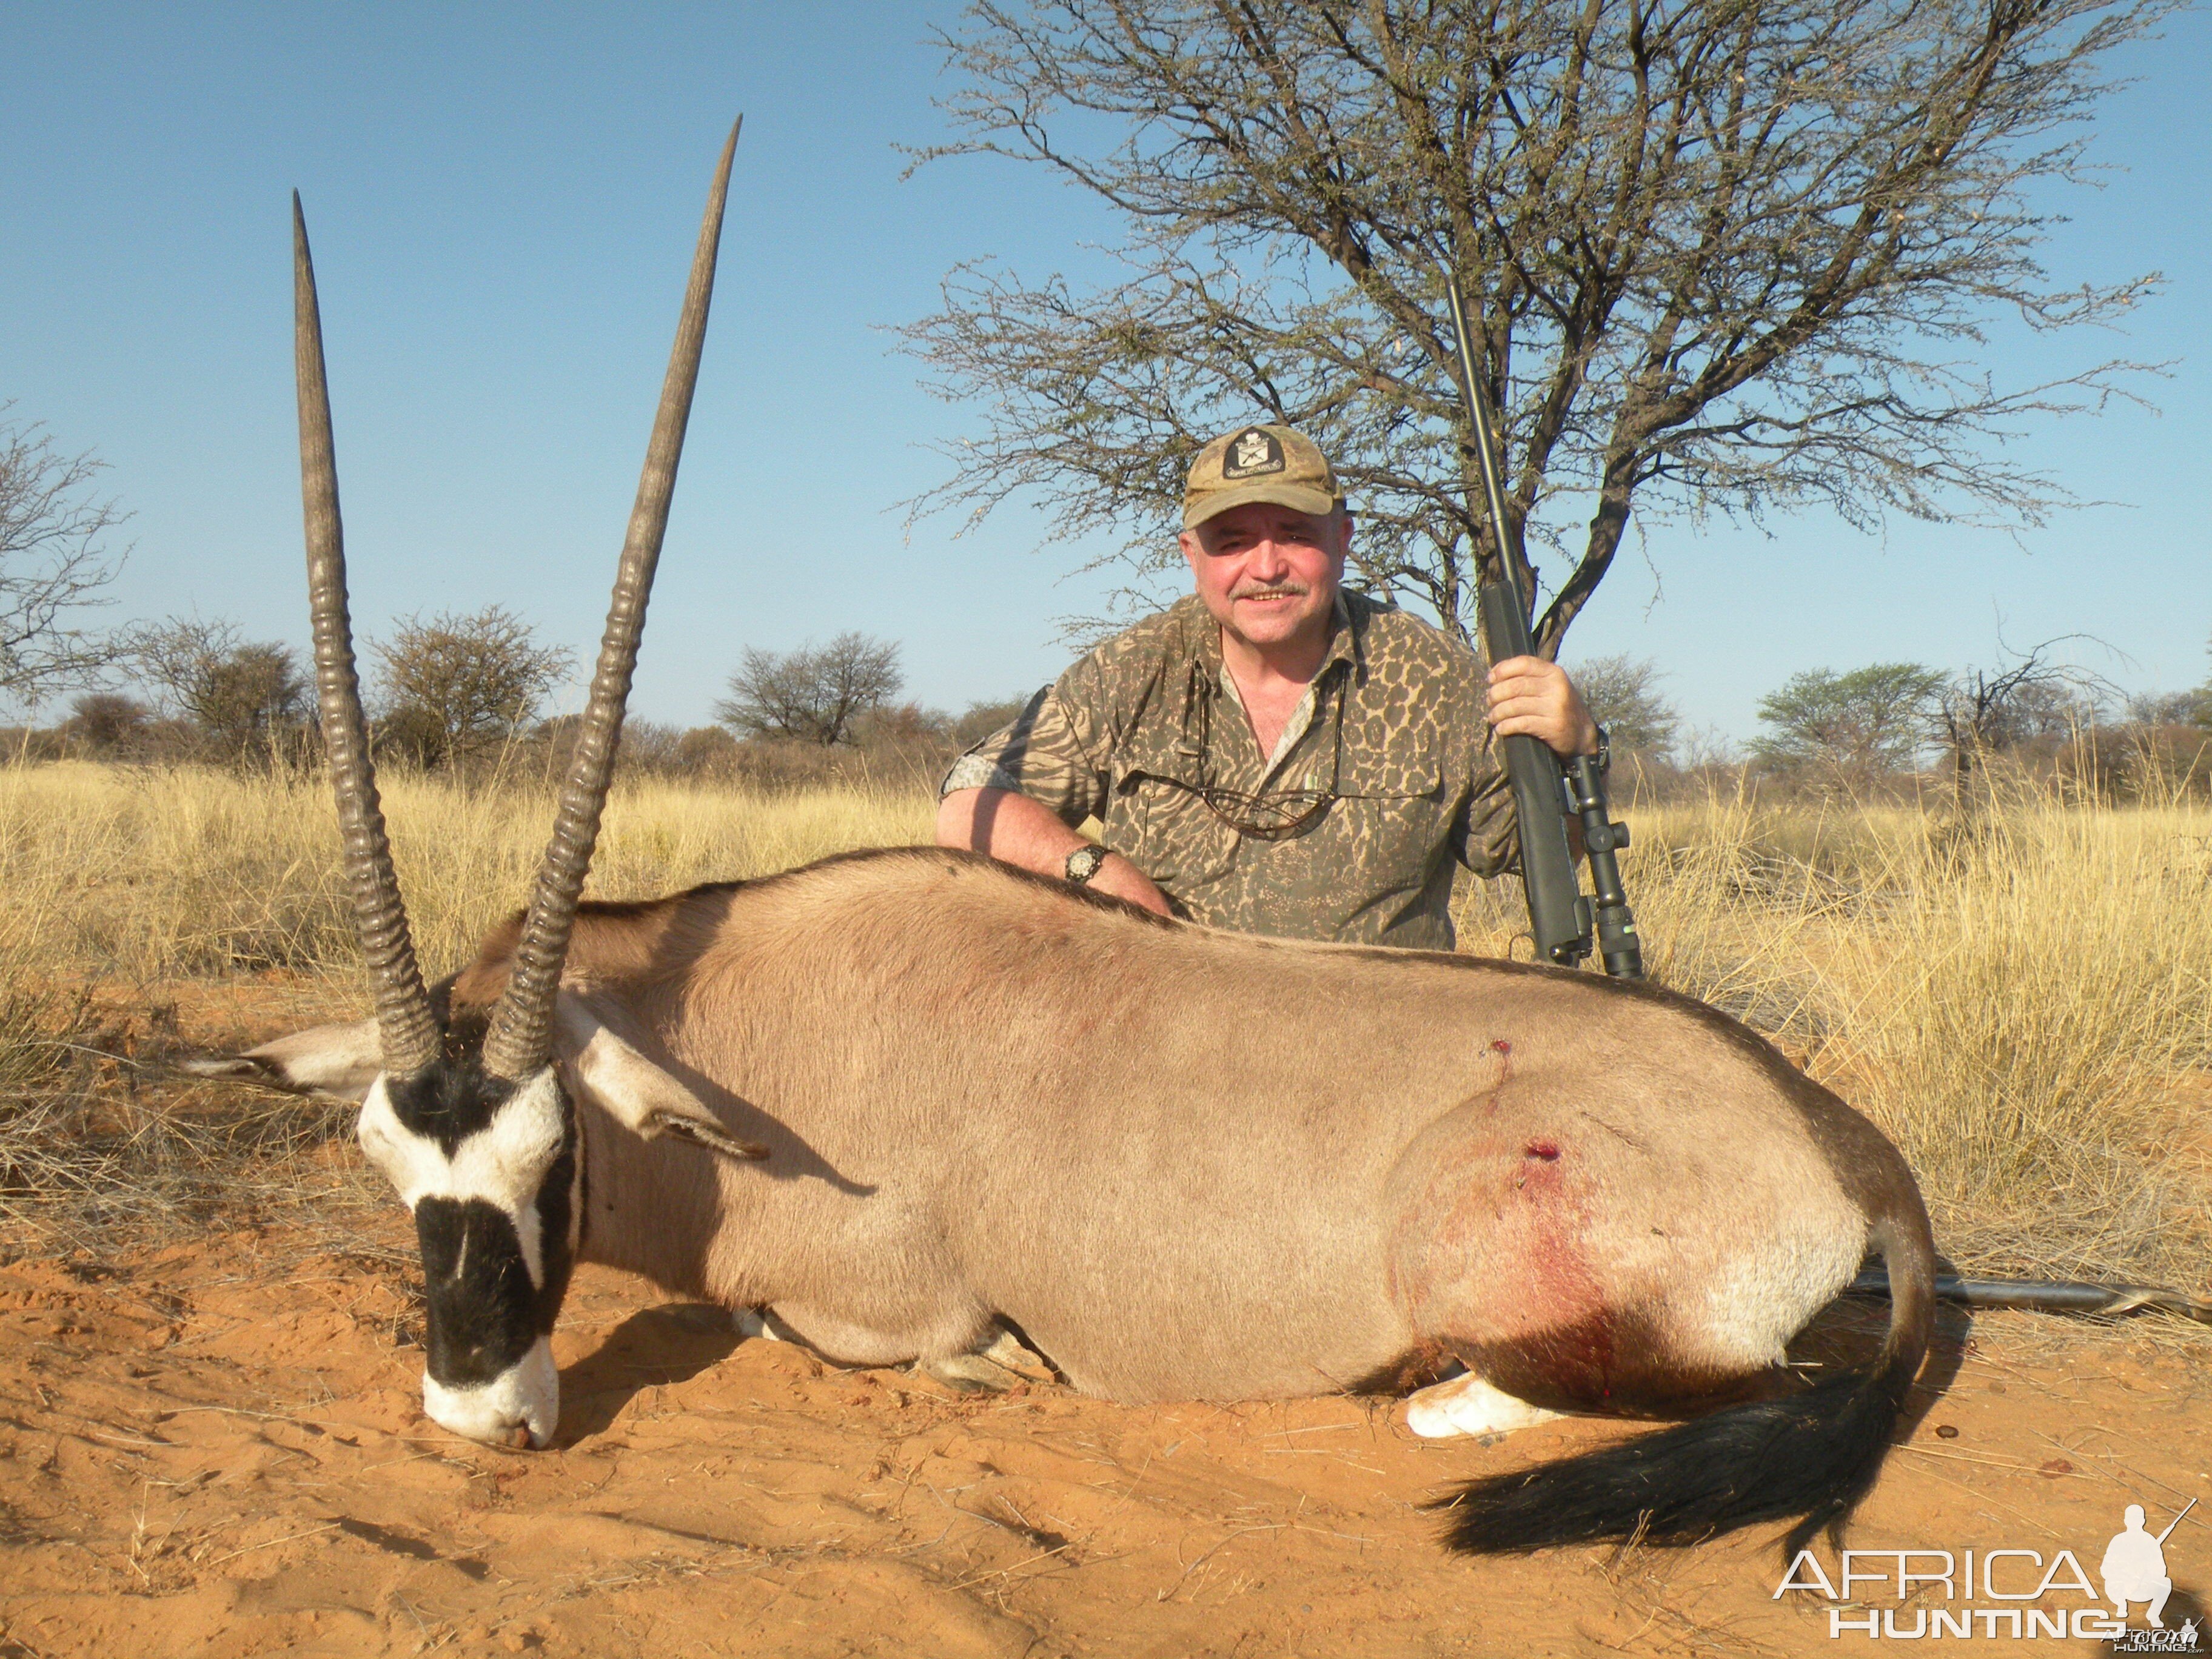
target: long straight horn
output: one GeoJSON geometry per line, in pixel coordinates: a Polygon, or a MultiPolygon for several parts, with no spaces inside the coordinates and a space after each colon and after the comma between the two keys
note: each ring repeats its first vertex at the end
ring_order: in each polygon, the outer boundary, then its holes
{"type": "Polygon", "coordinates": [[[483,1050],[484,1069],[495,1077],[519,1082],[548,1061],[554,1000],[609,787],[653,575],[661,548],[703,345],[731,167],[742,117],[726,142],[710,192],[677,335],[614,587],[607,625],[556,823],[514,957],[508,984],[494,1012],[483,1050]]]}
{"type": "Polygon", "coordinates": [[[396,1079],[416,1076],[441,1056],[443,1042],[416,962],[381,815],[352,647],[333,440],[315,280],[299,195],[293,196],[295,275],[295,358],[306,544],[319,710],[337,805],[344,873],[351,895],[356,927],[369,969],[386,1070],[396,1079]]]}

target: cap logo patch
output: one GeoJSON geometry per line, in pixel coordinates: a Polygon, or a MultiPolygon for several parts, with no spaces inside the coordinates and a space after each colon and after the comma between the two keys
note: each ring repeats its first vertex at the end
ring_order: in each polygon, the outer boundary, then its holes
{"type": "Polygon", "coordinates": [[[1224,457],[1222,477],[1227,482],[1285,471],[1287,463],[1281,444],[1273,434],[1261,428],[1249,428],[1235,436],[1230,442],[1224,457]]]}

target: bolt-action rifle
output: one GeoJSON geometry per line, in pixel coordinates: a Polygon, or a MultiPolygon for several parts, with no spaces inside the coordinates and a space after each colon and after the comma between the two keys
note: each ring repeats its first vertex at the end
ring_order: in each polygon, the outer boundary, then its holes
{"type": "MultiPolygon", "coordinates": [[[[1559,757],[1540,739],[1523,734],[1505,737],[1506,766],[1516,805],[1524,888],[1534,941],[1543,961],[1577,968],[1592,948],[1593,930],[1607,973],[1641,978],[1640,944],[1620,874],[1617,851],[1629,845],[1628,827],[1610,820],[1603,775],[1595,757],[1577,755],[1563,769],[1559,757]],[[1596,896],[1595,910],[1582,892],[1566,830],[1569,811],[1579,819],[1596,896]]],[[[1479,581],[1479,607],[1485,641],[1492,663],[1533,653],[1527,606],[1520,590],[1516,562],[1520,550],[1511,543],[1493,432],[1477,375],[1464,302],[1454,281],[1449,289],[1461,379],[1482,483],[1482,500],[1495,544],[1494,578],[1479,581]]]]}

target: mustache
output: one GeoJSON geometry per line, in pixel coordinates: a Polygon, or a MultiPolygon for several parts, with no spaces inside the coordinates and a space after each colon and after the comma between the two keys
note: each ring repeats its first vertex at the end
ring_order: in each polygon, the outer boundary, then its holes
{"type": "Polygon", "coordinates": [[[1278,584],[1251,584],[1233,588],[1229,596],[1231,601],[1254,598],[1304,597],[1310,592],[1310,586],[1301,583],[1291,582],[1278,584]]]}

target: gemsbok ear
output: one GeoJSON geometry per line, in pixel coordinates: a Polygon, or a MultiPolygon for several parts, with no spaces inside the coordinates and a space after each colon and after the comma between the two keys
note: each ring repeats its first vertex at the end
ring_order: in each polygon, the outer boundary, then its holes
{"type": "Polygon", "coordinates": [[[282,1037],[233,1057],[198,1059],[181,1061],[182,1069],[198,1076],[254,1081],[292,1092],[321,1096],[361,1103],[385,1065],[377,1023],[372,1019],[316,1028],[282,1037]]]}
{"type": "Polygon", "coordinates": [[[617,1034],[584,997],[563,990],[556,1000],[553,1040],[556,1054],[568,1069],[577,1089],[645,1139],[672,1135],[735,1161],[760,1161],[769,1156],[767,1147],[736,1139],[687,1087],[617,1034]]]}

